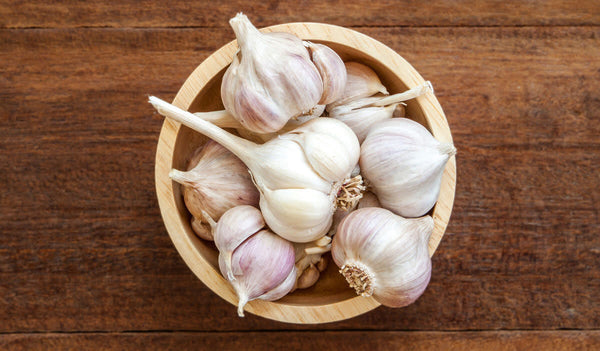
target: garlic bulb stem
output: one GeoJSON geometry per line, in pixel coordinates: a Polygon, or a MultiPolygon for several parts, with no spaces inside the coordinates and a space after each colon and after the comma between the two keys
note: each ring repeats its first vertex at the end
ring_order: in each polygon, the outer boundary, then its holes
{"type": "Polygon", "coordinates": [[[383,107],[409,100],[420,96],[428,92],[433,93],[433,88],[430,82],[427,81],[422,84],[401,93],[388,96],[377,96],[369,97],[348,102],[348,103],[334,107],[329,111],[334,115],[339,115],[367,107],[383,107]]]}
{"type": "Polygon", "coordinates": [[[218,110],[220,111],[202,112],[198,112],[192,113],[196,116],[202,119],[222,128],[243,128],[242,124],[231,115],[228,111],[224,110],[218,110]]]}
{"type": "Polygon", "coordinates": [[[193,186],[194,183],[197,179],[190,175],[190,173],[182,171],[176,169],[172,169],[169,173],[169,178],[170,178],[176,182],[187,186],[193,186]]]}
{"type": "Polygon", "coordinates": [[[453,143],[440,143],[438,147],[439,151],[443,154],[447,154],[449,158],[455,155],[457,151],[453,143]]]}
{"type": "Polygon", "coordinates": [[[233,153],[245,163],[249,162],[250,154],[257,148],[257,144],[229,133],[211,123],[204,120],[187,111],[181,109],[154,96],[150,96],[149,101],[159,113],[187,126],[192,129],[201,133],[219,143],[233,153]]]}
{"type": "MultiPolygon", "coordinates": [[[[384,97],[375,102],[367,105],[369,106],[384,106],[409,100],[420,96],[428,92],[433,93],[433,89],[432,85],[430,81],[427,81],[422,84],[416,87],[410,89],[404,92],[384,97]]],[[[365,107],[363,106],[358,106],[354,108],[365,107]]]]}

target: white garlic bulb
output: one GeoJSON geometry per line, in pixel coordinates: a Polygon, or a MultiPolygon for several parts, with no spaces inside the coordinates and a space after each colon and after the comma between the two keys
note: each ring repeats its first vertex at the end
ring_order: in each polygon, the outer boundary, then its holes
{"type": "Polygon", "coordinates": [[[356,290],[357,294],[364,296],[371,296],[380,303],[389,307],[402,307],[412,303],[423,293],[430,279],[431,273],[431,260],[428,253],[428,242],[434,226],[433,220],[430,216],[414,219],[405,219],[383,208],[369,207],[353,211],[340,223],[337,233],[334,237],[331,250],[333,259],[350,286],[356,290]]]}
{"type": "Polygon", "coordinates": [[[379,93],[388,95],[388,92],[386,88],[381,82],[376,73],[369,67],[363,64],[356,62],[346,62],[345,64],[347,75],[346,84],[342,96],[332,103],[328,104],[326,108],[330,112],[335,106],[343,105],[355,100],[371,96],[379,93]]]}
{"type": "Polygon", "coordinates": [[[193,115],[155,97],[150,97],[150,101],[160,113],[181,123],[209,137],[227,148],[242,160],[250,170],[260,194],[259,204],[266,224],[277,234],[291,241],[298,242],[308,242],[323,237],[331,224],[333,212],[337,206],[338,193],[344,193],[344,202],[353,201],[347,195],[353,193],[358,200],[361,191],[347,191],[351,187],[358,188],[362,183],[348,177],[357,164],[360,151],[358,140],[351,129],[341,122],[330,118],[315,118],[295,129],[261,145],[254,143],[231,134],[193,115]]]}
{"type": "Polygon", "coordinates": [[[225,108],[248,130],[260,133],[276,132],[284,126],[290,118],[306,113],[318,104],[323,92],[323,83],[316,67],[311,61],[309,54],[302,41],[297,37],[288,33],[261,33],[253,26],[245,15],[240,13],[230,20],[230,24],[234,31],[238,42],[239,50],[224,75],[221,87],[221,96],[225,108]]]}
{"type": "Polygon", "coordinates": [[[259,210],[253,206],[243,205],[231,208],[223,214],[217,223],[212,225],[214,241],[220,254],[224,256],[225,269],[227,278],[230,280],[235,280],[231,265],[231,257],[233,252],[242,242],[265,227],[265,223],[259,210]]]}
{"type": "MultiPolygon", "coordinates": [[[[231,267],[234,277],[230,282],[238,297],[238,315],[243,317],[243,309],[247,302],[255,299],[274,300],[280,298],[292,289],[295,281],[294,249],[291,243],[267,230],[262,230],[247,239],[234,250],[231,259],[231,267]]],[[[219,254],[219,267],[224,277],[228,276],[224,254],[219,254]]]]}
{"type": "Polygon", "coordinates": [[[183,185],[183,195],[186,206],[194,218],[200,222],[203,217],[202,211],[206,211],[211,218],[218,220],[225,211],[239,205],[252,205],[257,206],[259,201],[259,193],[252,181],[251,177],[245,164],[231,152],[214,141],[209,141],[194,152],[188,164],[188,171],[184,172],[174,169],[168,174],[173,180],[183,185]]]}
{"type": "Polygon", "coordinates": [[[344,63],[337,53],[326,45],[305,41],[304,43],[310,53],[312,61],[315,65],[320,74],[323,84],[323,94],[318,104],[329,104],[341,98],[344,92],[347,80],[347,75],[346,68],[344,63]]]}
{"type": "Polygon", "coordinates": [[[444,168],[449,158],[455,154],[456,150],[452,143],[441,143],[434,138],[428,130],[417,122],[404,118],[394,118],[373,125],[361,146],[360,166],[362,175],[367,179],[382,206],[404,217],[420,217],[427,213],[434,205],[439,195],[444,168]]]}

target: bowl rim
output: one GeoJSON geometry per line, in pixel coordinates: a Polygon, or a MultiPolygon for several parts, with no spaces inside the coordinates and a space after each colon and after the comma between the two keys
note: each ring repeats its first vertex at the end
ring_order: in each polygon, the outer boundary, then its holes
{"type": "MultiPolygon", "coordinates": [[[[162,217],[167,231],[177,250],[187,265],[200,280],[214,292],[233,305],[237,305],[237,297],[231,286],[196,249],[193,240],[201,240],[187,235],[183,219],[177,208],[172,181],[168,175],[173,165],[173,152],[181,125],[165,117],[158,141],[155,163],[155,176],[157,196],[162,217]]],[[[305,40],[332,42],[343,45],[367,54],[373,52],[377,52],[376,60],[381,63],[408,87],[412,88],[425,82],[419,73],[403,58],[396,52],[381,42],[357,31],[343,27],[328,24],[308,22],[295,22],[276,25],[260,29],[264,32],[290,32],[305,40]]],[[[275,301],[271,302],[259,300],[250,301],[245,307],[245,311],[270,319],[288,323],[309,324],[333,322],[351,318],[376,308],[381,305],[371,297],[356,296],[345,300],[323,305],[299,305],[275,301]]],[[[188,77],[173,100],[173,104],[187,111],[199,92],[218,73],[229,65],[237,49],[237,42],[233,40],[220,48],[204,60],[188,77]]],[[[450,217],[455,195],[456,173],[456,163],[454,155],[445,166],[439,197],[433,212],[435,226],[429,242],[429,254],[433,255],[443,236],[450,217]]],[[[440,105],[434,94],[428,93],[417,98],[416,102],[421,108],[433,135],[442,142],[453,142],[448,122],[440,105]]]]}

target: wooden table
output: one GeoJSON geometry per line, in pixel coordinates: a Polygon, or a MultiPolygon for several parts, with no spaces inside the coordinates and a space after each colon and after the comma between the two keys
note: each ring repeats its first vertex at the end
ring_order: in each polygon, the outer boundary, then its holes
{"type": "Polygon", "coordinates": [[[600,1],[555,1],[516,2],[467,0],[434,2],[412,1],[264,1],[249,5],[247,1],[19,1],[1,0],[0,13],[0,350],[60,349],[254,350],[271,349],[301,350],[480,349],[600,349],[600,341],[600,31],[600,1]],[[234,38],[227,20],[242,9],[259,27],[294,21],[324,22],[349,27],[378,39],[400,53],[432,84],[449,120],[457,148],[458,179],[455,206],[448,230],[433,260],[434,274],[428,290],[415,304],[403,309],[380,308],[354,319],[323,325],[287,325],[253,316],[237,318],[234,307],[216,296],[191,273],[176,251],[162,223],[154,190],[154,156],[162,120],[145,101],[149,93],[171,100],[187,76],[209,54],[234,38]]]}

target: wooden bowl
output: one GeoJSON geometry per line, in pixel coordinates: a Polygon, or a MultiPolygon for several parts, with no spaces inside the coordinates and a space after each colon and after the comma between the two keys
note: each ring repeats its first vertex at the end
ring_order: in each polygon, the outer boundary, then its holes
{"type": "MultiPolygon", "coordinates": [[[[155,171],[157,194],[163,219],[172,241],[185,262],[201,281],[221,297],[234,305],[238,304],[237,298],[231,286],[220,274],[217,261],[218,253],[213,243],[203,241],[195,235],[190,226],[190,216],[183,202],[180,186],[169,178],[168,173],[172,168],[185,169],[190,153],[206,141],[205,137],[178,123],[165,119],[158,142],[155,171]]],[[[256,300],[247,304],[245,311],[267,318],[290,323],[322,323],[342,320],[362,314],[379,306],[375,299],[357,296],[338,272],[331,260],[329,266],[314,287],[296,291],[275,302],[256,300]]],[[[312,23],[291,23],[264,28],[264,32],[291,32],[303,39],[328,45],[346,61],[350,60],[362,62],[375,70],[390,93],[398,93],[423,83],[424,79],[410,64],[390,48],[367,36],[352,30],[332,25],[312,23]]],[[[233,41],[224,46],[211,55],[194,70],[179,91],[173,102],[178,107],[193,112],[223,109],[220,94],[221,79],[237,49],[237,43],[233,41]]],[[[451,133],[444,114],[435,96],[428,93],[408,102],[406,115],[427,127],[439,141],[452,142],[451,133]]],[[[435,251],[443,235],[450,217],[455,191],[456,166],[454,156],[447,164],[444,172],[439,199],[431,213],[436,224],[429,243],[430,256],[435,251]]],[[[236,310],[232,306],[231,317],[236,318],[236,310]]]]}

